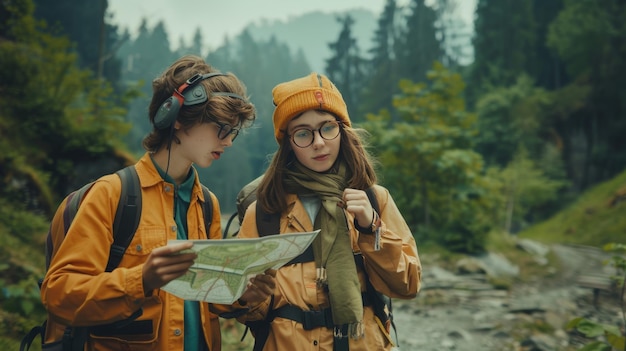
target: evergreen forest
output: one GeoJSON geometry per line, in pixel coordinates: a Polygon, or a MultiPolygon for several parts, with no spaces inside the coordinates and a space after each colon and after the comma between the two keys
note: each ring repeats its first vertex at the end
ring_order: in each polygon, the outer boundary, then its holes
{"type": "MultiPolygon", "coordinates": [[[[396,0],[388,0],[377,19],[369,50],[361,50],[352,31],[356,19],[348,14],[335,17],[341,29],[328,44],[331,54],[325,61],[324,71],[343,93],[353,124],[368,131],[369,150],[377,157],[380,183],[388,188],[420,245],[434,245],[456,253],[477,254],[485,251],[490,233],[517,234],[547,220],[577,200],[587,189],[620,175],[626,167],[626,2],[619,0],[477,0],[473,37],[468,40],[475,54],[468,64],[459,23],[451,14],[457,0],[411,0],[401,7],[396,0]]],[[[211,168],[198,170],[202,180],[218,197],[225,217],[236,211],[235,198],[242,186],[263,173],[277,145],[273,136],[271,90],[277,83],[308,74],[312,69],[305,55],[274,38],[258,41],[246,29],[207,52],[199,29],[190,43],[181,42],[174,51],[162,21],[150,28],[145,20],[135,38],[113,21],[105,0],[86,2],[74,0],[10,0],[0,2],[0,236],[0,321],[7,332],[0,336],[0,344],[14,348],[15,340],[43,318],[36,281],[44,272],[43,249],[49,222],[62,198],[83,184],[136,161],[143,153],[141,139],[151,129],[146,111],[151,97],[151,81],[182,54],[200,55],[219,70],[236,74],[245,84],[257,111],[257,120],[211,168]]],[[[625,227],[613,226],[600,242],[585,237],[587,244],[600,245],[624,239],[625,227]]]]}

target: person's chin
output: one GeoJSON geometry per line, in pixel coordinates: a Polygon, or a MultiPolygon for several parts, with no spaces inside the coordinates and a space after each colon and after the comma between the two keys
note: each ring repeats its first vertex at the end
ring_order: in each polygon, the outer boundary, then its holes
{"type": "Polygon", "coordinates": [[[310,169],[316,172],[320,173],[324,173],[330,170],[332,166],[332,164],[328,165],[315,165],[312,167],[310,167],[310,169]]]}
{"type": "Polygon", "coordinates": [[[204,160],[203,159],[202,163],[196,163],[196,167],[197,166],[200,168],[206,168],[211,166],[213,161],[215,161],[211,158],[208,158],[204,160]]]}

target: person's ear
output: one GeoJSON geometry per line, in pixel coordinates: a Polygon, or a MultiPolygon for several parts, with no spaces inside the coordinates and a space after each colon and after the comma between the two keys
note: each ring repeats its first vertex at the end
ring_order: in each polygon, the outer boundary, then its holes
{"type": "Polygon", "coordinates": [[[181,124],[178,120],[176,120],[174,125],[174,129],[177,130],[179,130],[180,129],[182,125],[181,124]]]}

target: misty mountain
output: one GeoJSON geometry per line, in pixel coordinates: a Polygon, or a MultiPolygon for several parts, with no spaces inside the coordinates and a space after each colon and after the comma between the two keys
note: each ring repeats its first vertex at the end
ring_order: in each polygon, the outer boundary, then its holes
{"type": "Polygon", "coordinates": [[[325,13],[320,11],[312,12],[290,18],[286,21],[276,20],[263,20],[250,24],[246,28],[255,40],[261,40],[265,41],[275,36],[278,41],[286,43],[295,52],[302,50],[312,69],[316,71],[324,72],[325,60],[329,58],[331,54],[328,44],[337,40],[342,27],[336,18],[350,14],[354,20],[354,24],[352,28],[352,35],[357,41],[361,55],[365,55],[372,44],[372,39],[377,23],[376,15],[370,11],[362,9],[356,9],[351,11],[331,13],[325,13]]]}

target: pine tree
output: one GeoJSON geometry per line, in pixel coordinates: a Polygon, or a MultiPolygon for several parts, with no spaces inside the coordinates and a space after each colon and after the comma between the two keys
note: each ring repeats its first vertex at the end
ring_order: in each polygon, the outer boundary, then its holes
{"type": "Polygon", "coordinates": [[[442,53],[442,63],[447,67],[455,70],[468,63],[473,59],[473,48],[470,41],[471,31],[468,27],[468,24],[462,21],[455,12],[459,0],[436,0],[433,5],[437,18],[436,24],[437,32],[437,37],[441,43],[442,53]]]}
{"type": "Polygon", "coordinates": [[[376,113],[382,109],[392,111],[392,98],[394,93],[398,90],[397,83],[398,78],[395,69],[397,62],[393,50],[397,37],[397,26],[396,22],[397,12],[396,0],[387,0],[383,11],[378,20],[378,26],[374,34],[373,45],[369,52],[371,57],[366,64],[367,70],[365,86],[358,109],[359,115],[364,115],[368,113],[376,113]]]}
{"type": "Polygon", "coordinates": [[[353,18],[349,15],[336,19],[343,26],[336,42],[328,44],[332,54],[331,58],[326,60],[326,72],[328,76],[334,83],[341,92],[348,108],[348,111],[356,111],[356,105],[358,97],[360,93],[364,77],[363,69],[364,59],[360,57],[359,50],[356,39],[352,35],[351,28],[354,22],[353,18]]]}
{"type": "Polygon", "coordinates": [[[96,76],[102,76],[110,82],[114,87],[118,87],[120,75],[120,61],[115,58],[114,50],[118,48],[121,39],[117,32],[117,26],[111,24],[106,19],[107,0],[100,0],[95,2],[86,2],[70,0],[47,1],[43,0],[34,0],[35,8],[34,17],[45,20],[50,31],[55,35],[67,36],[72,42],[76,44],[75,48],[78,55],[78,62],[81,68],[90,69],[96,76]]]}
{"type": "Polygon", "coordinates": [[[438,30],[436,24],[438,18],[434,9],[426,5],[424,0],[411,0],[410,13],[406,18],[406,25],[404,31],[401,36],[402,39],[397,47],[398,51],[397,55],[399,60],[399,73],[401,77],[409,79],[416,82],[422,82],[426,80],[426,74],[431,68],[435,61],[441,61],[443,57],[443,51],[442,46],[437,34],[438,30]]]}
{"type": "Polygon", "coordinates": [[[521,74],[533,75],[532,64],[535,60],[535,47],[537,36],[534,30],[536,24],[532,12],[532,0],[478,0],[476,9],[475,36],[473,42],[475,50],[475,60],[472,66],[468,85],[473,87],[470,103],[474,103],[475,97],[493,86],[508,86],[514,84],[521,74]]]}
{"type": "Polygon", "coordinates": [[[621,0],[609,0],[600,2],[591,0],[564,0],[564,8],[550,25],[547,41],[550,48],[554,49],[566,65],[568,74],[572,76],[572,83],[560,90],[560,106],[554,110],[555,126],[564,136],[564,152],[570,176],[580,190],[623,171],[626,161],[626,103],[625,105],[626,89],[624,83],[626,76],[626,29],[624,18],[626,11],[626,3],[621,0]],[[588,92],[581,98],[570,93],[575,90],[588,92]],[[562,111],[570,112],[565,115],[562,111]]]}

